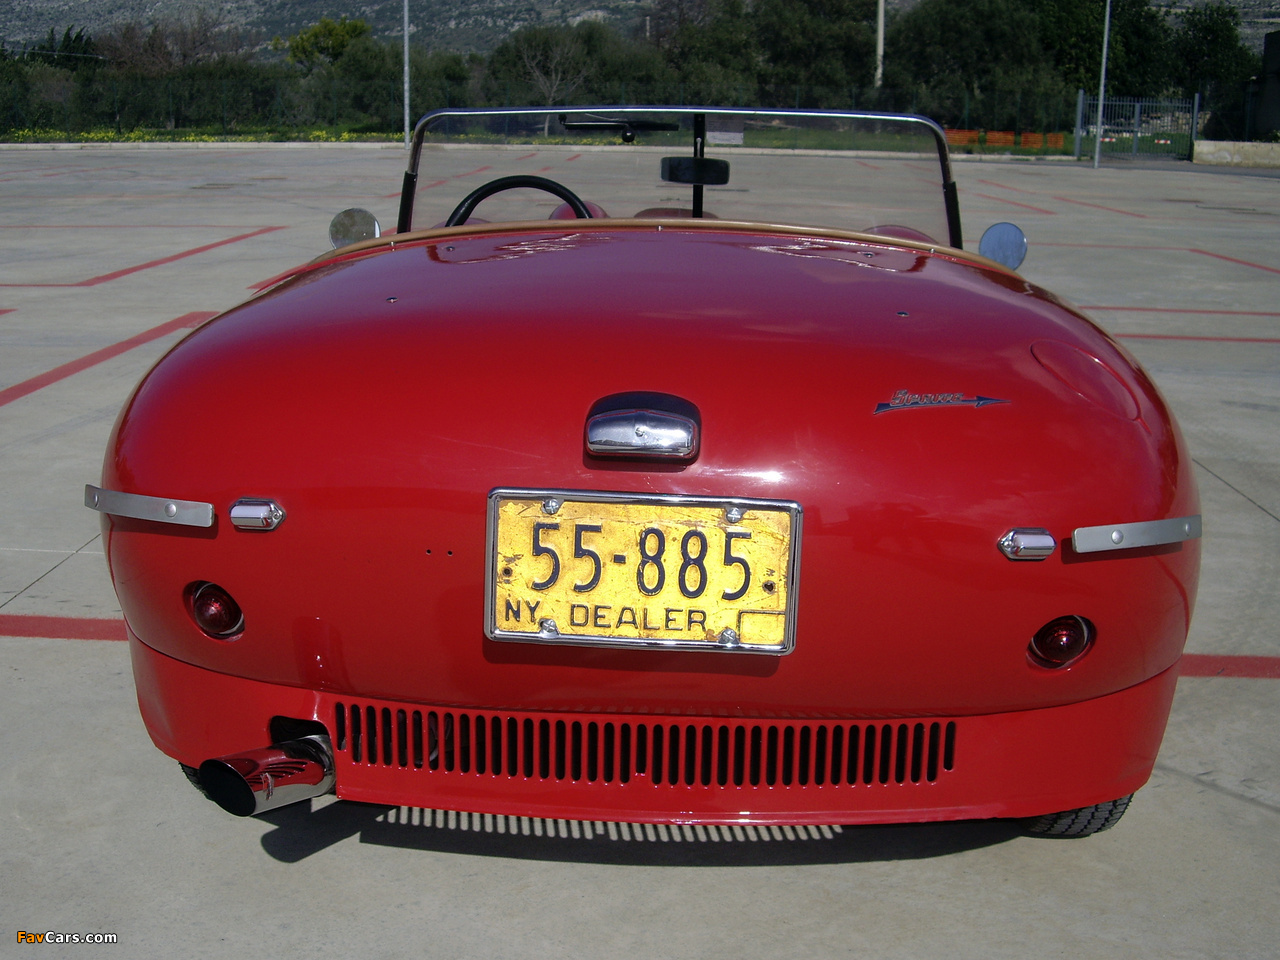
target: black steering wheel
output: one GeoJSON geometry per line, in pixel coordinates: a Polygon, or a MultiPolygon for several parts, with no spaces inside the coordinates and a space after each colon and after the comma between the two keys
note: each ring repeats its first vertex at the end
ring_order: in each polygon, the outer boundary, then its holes
{"type": "Polygon", "coordinates": [[[567,203],[577,218],[591,218],[591,214],[586,205],[577,195],[558,182],[542,177],[531,175],[515,175],[496,179],[481,186],[466,196],[451,213],[444,225],[450,227],[464,224],[481,201],[496,193],[510,189],[521,188],[531,188],[543,190],[556,196],[567,203]]]}

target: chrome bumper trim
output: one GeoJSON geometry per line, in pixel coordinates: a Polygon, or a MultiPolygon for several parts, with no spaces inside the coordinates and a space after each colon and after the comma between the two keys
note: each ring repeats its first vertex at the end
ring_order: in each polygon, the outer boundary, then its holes
{"type": "Polygon", "coordinates": [[[1202,532],[1201,515],[1154,521],[1114,524],[1074,529],[1072,536],[1073,549],[1078,553],[1087,553],[1120,550],[1176,543],[1201,537],[1202,532]]]}
{"type": "Polygon", "coordinates": [[[107,490],[86,484],[84,502],[87,507],[111,515],[178,525],[208,528],[214,524],[214,509],[212,504],[199,502],[170,499],[107,490]]]}

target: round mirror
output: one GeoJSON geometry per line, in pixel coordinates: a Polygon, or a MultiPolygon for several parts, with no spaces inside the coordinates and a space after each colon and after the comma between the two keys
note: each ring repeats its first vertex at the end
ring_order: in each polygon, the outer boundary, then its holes
{"type": "Polygon", "coordinates": [[[1027,249],[1027,239],[1022,230],[1014,224],[1007,222],[992,224],[984,233],[979,243],[978,253],[1013,270],[1017,269],[1024,260],[1027,249]]]}
{"type": "Polygon", "coordinates": [[[329,229],[329,238],[334,249],[364,240],[376,238],[381,235],[380,224],[372,212],[359,208],[349,208],[336,215],[331,222],[329,229]]]}

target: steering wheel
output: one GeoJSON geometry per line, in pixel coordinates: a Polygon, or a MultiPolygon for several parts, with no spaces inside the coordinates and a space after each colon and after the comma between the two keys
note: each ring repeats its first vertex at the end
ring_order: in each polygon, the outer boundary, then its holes
{"type": "Polygon", "coordinates": [[[464,197],[445,222],[446,228],[464,224],[479,203],[493,194],[510,189],[521,188],[531,188],[543,190],[556,196],[567,203],[577,218],[591,218],[591,214],[586,205],[577,195],[558,182],[542,177],[530,175],[515,175],[496,179],[483,185],[464,197]]]}

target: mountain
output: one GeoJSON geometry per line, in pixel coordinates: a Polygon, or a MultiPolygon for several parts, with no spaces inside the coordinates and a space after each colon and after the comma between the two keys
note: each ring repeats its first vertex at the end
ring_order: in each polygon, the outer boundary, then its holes
{"type": "MultiPolygon", "coordinates": [[[[276,36],[286,37],[318,21],[321,17],[362,19],[369,23],[377,36],[387,39],[402,37],[403,0],[224,0],[218,5],[198,0],[0,0],[0,39],[11,52],[44,39],[52,27],[60,37],[66,27],[84,28],[89,35],[101,35],[117,24],[133,21],[149,25],[161,20],[191,17],[202,8],[261,44],[276,36]]],[[[644,17],[653,4],[647,0],[409,0],[411,39],[430,48],[487,52],[512,31],[524,25],[573,23],[583,19],[606,20],[627,33],[644,31],[644,17]]],[[[1234,0],[1243,18],[1242,40],[1260,54],[1265,32],[1280,30],[1280,0],[1234,0]]],[[[889,9],[909,7],[915,0],[888,0],[889,9]]],[[[1174,11],[1193,5],[1187,0],[1174,0],[1174,11]]]]}
{"type": "MultiPolygon", "coordinates": [[[[11,52],[46,38],[51,27],[60,37],[68,25],[92,35],[102,35],[119,23],[137,22],[149,25],[163,20],[192,17],[202,8],[228,26],[239,28],[254,45],[294,34],[324,17],[362,19],[383,39],[399,39],[403,32],[403,0],[346,0],[225,0],[217,5],[181,0],[0,0],[0,37],[11,52]]],[[[643,14],[648,5],[640,0],[409,0],[411,40],[430,48],[485,52],[491,49],[509,33],[525,25],[574,23],[584,19],[608,20],[624,31],[643,30],[643,14]]]]}

